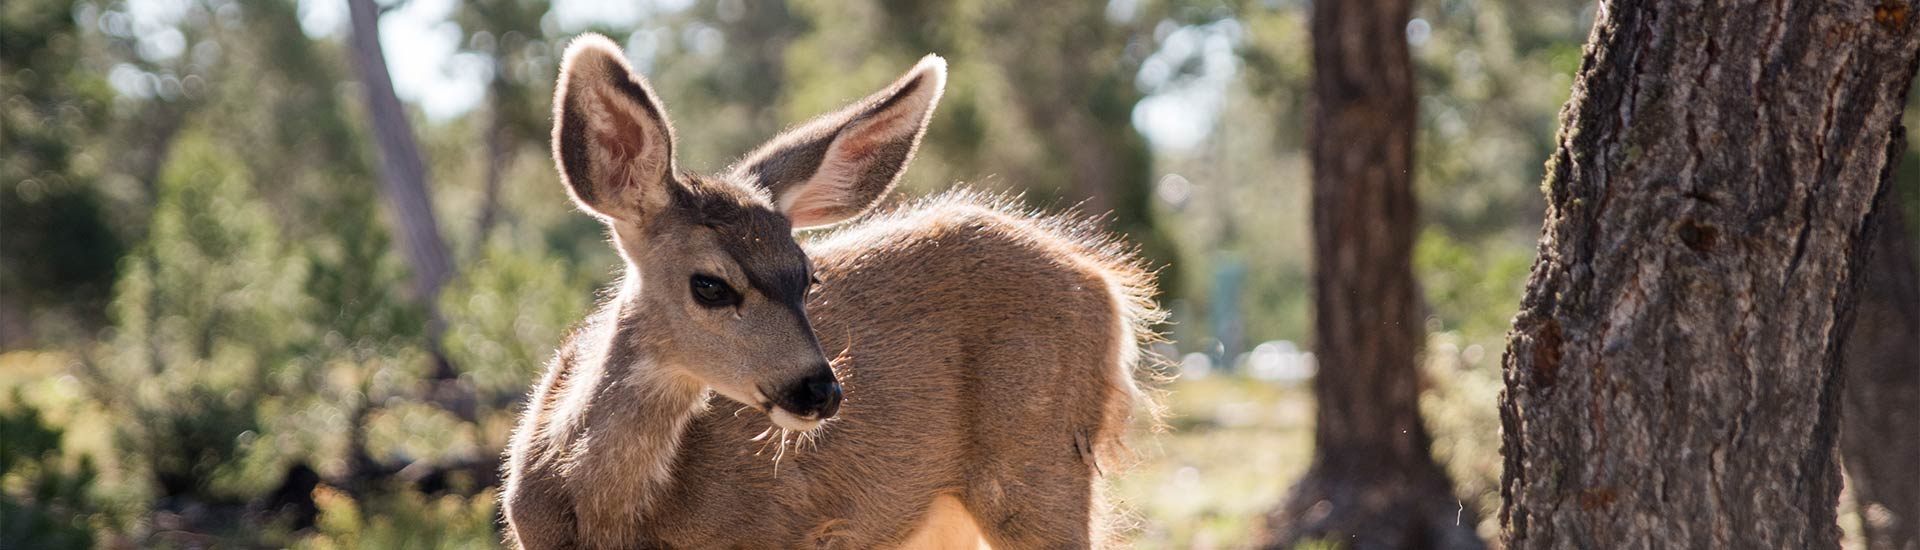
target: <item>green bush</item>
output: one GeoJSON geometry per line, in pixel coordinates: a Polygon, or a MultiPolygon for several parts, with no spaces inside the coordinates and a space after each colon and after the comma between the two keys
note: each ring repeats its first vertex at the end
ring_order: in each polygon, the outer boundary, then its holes
{"type": "Polygon", "coordinates": [[[103,516],[89,492],[99,473],[90,456],[70,457],[62,447],[64,430],[48,422],[38,408],[24,401],[17,387],[8,403],[0,407],[0,548],[83,549],[93,547],[95,526],[103,516]]]}

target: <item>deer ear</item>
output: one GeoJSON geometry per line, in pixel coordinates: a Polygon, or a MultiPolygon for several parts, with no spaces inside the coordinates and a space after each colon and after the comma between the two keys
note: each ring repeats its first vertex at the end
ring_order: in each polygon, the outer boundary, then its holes
{"type": "Polygon", "coordinates": [[[605,218],[632,220],[667,203],[666,179],[673,173],[673,131],[657,99],[643,78],[630,69],[619,46],[602,35],[587,33],[574,39],[565,51],[554,102],[553,154],[560,173],[575,201],[583,208],[605,218]]]}
{"type": "Polygon", "coordinates": [[[776,204],[796,228],[825,226],[848,219],[868,209],[896,183],[915,151],[943,91],[946,78],[946,62],[930,54],[890,86],[847,107],[791,129],[751,153],[732,170],[736,180],[754,183],[769,191],[776,204]]]}

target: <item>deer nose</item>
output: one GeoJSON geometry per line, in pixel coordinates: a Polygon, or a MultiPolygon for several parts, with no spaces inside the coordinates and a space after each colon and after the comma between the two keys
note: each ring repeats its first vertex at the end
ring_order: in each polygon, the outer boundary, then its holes
{"type": "Polygon", "coordinates": [[[843,398],[842,388],[830,370],[823,367],[816,373],[798,382],[787,391],[781,406],[797,416],[825,419],[835,415],[843,398]]]}

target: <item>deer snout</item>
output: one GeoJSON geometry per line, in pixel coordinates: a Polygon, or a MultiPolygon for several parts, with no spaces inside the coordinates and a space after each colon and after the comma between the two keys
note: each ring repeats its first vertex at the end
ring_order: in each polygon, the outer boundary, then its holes
{"type": "Polygon", "coordinates": [[[823,366],[816,373],[796,382],[783,392],[778,402],[779,407],[796,416],[807,419],[826,419],[835,415],[843,398],[842,388],[832,372],[823,366]]]}

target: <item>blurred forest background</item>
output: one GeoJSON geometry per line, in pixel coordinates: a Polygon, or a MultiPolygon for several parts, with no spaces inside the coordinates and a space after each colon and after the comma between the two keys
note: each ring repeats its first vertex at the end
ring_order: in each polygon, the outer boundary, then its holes
{"type": "MultiPolygon", "coordinates": [[[[581,318],[619,266],[597,223],[573,210],[548,160],[549,97],[565,40],[589,29],[611,35],[658,90],[677,126],[683,167],[712,171],[782,128],[867,93],[932,51],[953,63],[950,87],[899,194],[911,197],[963,184],[1018,193],[1037,206],[1104,212],[1161,267],[1168,326],[1170,429],[1135,440],[1142,461],[1118,482],[1117,493],[1140,517],[1131,541],[1142,549],[1243,546],[1311,460],[1313,375],[1307,124],[1310,84],[1308,6],[1303,0],[1066,2],[859,0],[558,0],[8,0],[0,9],[0,540],[8,548],[160,547],[465,548],[496,545],[495,469],[520,399],[570,324],[581,318]],[[354,15],[376,18],[399,110],[368,102],[366,51],[354,15]],[[424,227],[393,223],[409,173],[429,218],[424,227]],[[418,142],[417,166],[380,145],[400,137],[418,142]]],[[[1419,93],[1413,181],[1421,202],[1413,265],[1426,302],[1421,409],[1465,514],[1489,540],[1497,529],[1499,353],[1535,251],[1544,205],[1538,186],[1596,4],[1570,0],[1421,0],[1405,28],[1419,93]]],[[[1909,219],[1920,219],[1920,146],[1912,145],[1896,182],[1909,219]]]]}

